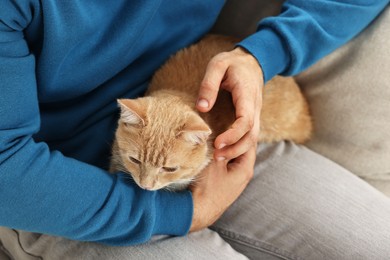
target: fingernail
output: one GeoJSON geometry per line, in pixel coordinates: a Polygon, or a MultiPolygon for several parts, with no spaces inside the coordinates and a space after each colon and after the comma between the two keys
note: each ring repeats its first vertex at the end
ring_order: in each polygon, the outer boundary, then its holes
{"type": "Polygon", "coordinates": [[[223,143],[219,145],[218,149],[221,149],[225,147],[226,145],[227,144],[223,143]]]}
{"type": "Polygon", "coordinates": [[[209,105],[207,100],[203,99],[199,99],[201,100],[198,100],[197,105],[200,107],[204,108],[208,108],[209,105]]]}
{"type": "Polygon", "coordinates": [[[222,161],[227,159],[224,157],[217,157],[217,161],[222,161]]]}

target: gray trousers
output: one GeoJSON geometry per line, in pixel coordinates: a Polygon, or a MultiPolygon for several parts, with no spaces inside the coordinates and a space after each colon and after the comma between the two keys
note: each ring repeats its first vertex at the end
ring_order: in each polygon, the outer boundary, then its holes
{"type": "Polygon", "coordinates": [[[98,244],[72,241],[62,238],[19,231],[0,227],[0,239],[3,252],[0,259],[45,259],[214,259],[331,259],[390,259],[390,199],[342,167],[304,147],[287,142],[270,145],[261,145],[258,149],[255,177],[241,196],[212,228],[190,234],[184,237],[173,237],[161,236],[155,237],[147,244],[129,247],[109,247],[98,244]]]}

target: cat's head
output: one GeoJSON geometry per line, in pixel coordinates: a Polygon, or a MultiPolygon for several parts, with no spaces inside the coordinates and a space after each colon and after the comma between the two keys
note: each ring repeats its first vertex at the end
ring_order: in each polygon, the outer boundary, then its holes
{"type": "Polygon", "coordinates": [[[121,110],[121,114],[116,135],[116,139],[120,161],[123,170],[130,174],[136,183],[143,189],[152,190],[186,185],[193,180],[196,176],[210,161],[210,152],[208,148],[208,138],[211,133],[210,129],[200,116],[187,106],[180,102],[179,98],[158,99],[151,96],[137,99],[126,99],[118,100],[121,110]]]}

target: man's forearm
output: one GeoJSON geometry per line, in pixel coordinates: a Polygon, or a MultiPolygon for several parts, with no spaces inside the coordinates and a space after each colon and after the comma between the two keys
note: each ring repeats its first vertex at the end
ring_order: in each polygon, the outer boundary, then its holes
{"type": "Polygon", "coordinates": [[[267,81],[277,74],[288,75],[294,75],[302,71],[323,57],[350,40],[365,28],[383,9],[389,2],[389,0],[335,0],[331,1],[317,0],[288,0],[283,5],[281,15],[267,18],[260,22],[257,32],[242,41],[239,45],[253,54],[258,60],[262,67],[264,75],[265,81],[267,81]]]}

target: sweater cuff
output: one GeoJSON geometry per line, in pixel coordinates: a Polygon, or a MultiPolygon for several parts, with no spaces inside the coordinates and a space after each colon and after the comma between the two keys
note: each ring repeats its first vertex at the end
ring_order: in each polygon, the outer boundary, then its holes
{"type": "Polygon", "coordinates": [[[288,49],[284,44],[281,38],[272,30],[268,28],[262,28],[257,32],[249,36],[242,41],[236,45],[245,49],[253,55],[258,61],[263,71],[264,82],[266,82],[276,75],[281,73],[286,70],[289,64],[290,60],[288,49]]]}
{"type": "Polygon", "coordinates": [[[162,234],[166,234],[178,236],[182,236],[188,233],[192,223],[193,211],[193,201],[191,192],[187,191],[179,192],[162,191],[158,193],[156,200],[156,217],[155,224],[153,232],[154,235],[162,234]]]}

